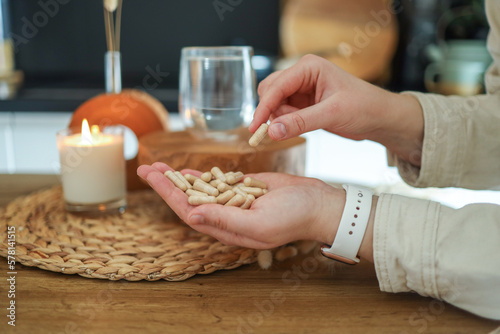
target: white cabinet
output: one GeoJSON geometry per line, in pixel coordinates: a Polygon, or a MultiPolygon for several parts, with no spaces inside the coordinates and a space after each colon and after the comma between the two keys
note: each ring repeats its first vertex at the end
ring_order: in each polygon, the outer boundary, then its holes
{"type": "Polygon", "coordinates": [[[372,187],[376,187],[389,181],[397,174],[396,170],[387,165],[386,155],[386,151],[384,147],[378,143],[367,141],[354,141],[337,136],[322,130],[318,130],[304,135],[307,141],[306,175],[329,181],[339,183],[353,183],[372,187]]]}
{"type": "Polygon", "coordinates": [[[10,113],[0,113],[0,172],[14,172],[15,169],[13,165],[13,149],[12,138],[11,119],[14,115],[10,113]]]}
{"type": "Polygon", "coordinates": [[[72,113],[44,113],[22,112],[15,112],[11,126],[13,134],[13,144],[14,148],[13,153],[15,173],[35,173],[54,174],[59,172],[59,160],[57,148],[56,137],[57,131],[66,128],[69,122],[72,113]]]}

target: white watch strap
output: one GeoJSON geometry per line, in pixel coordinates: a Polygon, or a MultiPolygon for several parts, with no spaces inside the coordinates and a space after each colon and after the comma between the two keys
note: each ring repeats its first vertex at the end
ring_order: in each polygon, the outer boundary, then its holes
{"type": "Polygon", "coordinates": [[[346,202],[339,226],[333,243],[330,248],[323,247],[321,252],[331,254],[333,258],[348,263],[352,261],[352,264],[360,262],[357,255],[366,230],[371,210],[373,193],[371,190],[353,185],[342,185],[346,192],[346,202]]]}

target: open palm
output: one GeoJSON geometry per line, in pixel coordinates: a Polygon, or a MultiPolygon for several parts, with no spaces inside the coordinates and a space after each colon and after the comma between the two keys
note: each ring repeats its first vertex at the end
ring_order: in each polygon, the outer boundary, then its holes
{"type": "MultiPolygon", "coordinates": [[[[199,206],[188,205],[187,195],[182,191],[174,186],[162,173],[171,169],[168,165],[161,163],[156,163],[150,166],[145,165],[138,168],[138,175],[148,182],[151,186],[177,214],[184,221],[193,228],[203,233],[209,234],[224,243],[247,247],[263,249],[275,247],[296,240],[315,240],[323,242],[332,242],[344,203],[345,196],[343,191],[328,185],[320,180],[277,173],[264,173],[250,175],[268,184],[269,193],[255,200],[249,210],[215,204],[207,204],[199,206]]],[[[200,171],[182,170],[183,175],[188,172],[194,175],[201,175],[200,171]]]]}

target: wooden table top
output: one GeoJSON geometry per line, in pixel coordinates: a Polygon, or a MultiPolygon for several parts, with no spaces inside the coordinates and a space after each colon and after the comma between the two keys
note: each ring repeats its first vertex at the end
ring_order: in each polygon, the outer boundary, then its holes
{"type": "MultiPolygon", "coordinates": [[[[392,294],[380,292],[373,265],[364,261],[358,266],[341,265],[316,255],[297,257],[274,265],[267,272],[254,264],[227,271],[218,271],[209,275],[199,275],[182,282],[155,281],[149,282],[106,281],[56,273],[16,264],[15,287],[15,299],[7,297],[7,262],[0,260],[0,305],[1,333],[234,333],[467,333],[488,333],[500,326],[500,322],[483,319],[444,303],[412,293],[392,294]],[[7,309],[10,299],[15,301],[16,327],[8,326],[7,309]]],[[[58,177],[50,175],[0,175],[0,206],[20,195],[58,182],[58,177]]]]}

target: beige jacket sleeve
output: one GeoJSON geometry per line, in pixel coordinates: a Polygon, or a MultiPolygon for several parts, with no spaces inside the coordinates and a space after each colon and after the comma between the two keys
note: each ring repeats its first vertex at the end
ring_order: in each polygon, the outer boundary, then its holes
{"type": "MultiPolygon", "coordinates": [[[[375,266],[381,290],[389,292],[414,291],[422,295],[437,298],[481,316],[500,320],[500,206],[484,204],[471,205],[455,210],[434,202],[382,194],[378,202],[374,230],[374,254],[375,266]]],[[[489,69],[485,78],[487,94],[470,98],[444,96],[407,92],[417,97],[423,109],[425,126],[421,168],[416,167],[389,154],[389,160],[395,164],[406,182],[417,187],[444,187],[451,186],[478,189],[500,188],[500,0],[486,0],[487,13],[490,24],[490,34],[488,38],[488,47],[494,59],[494,63],[489,69]]]]}
{"type": "Polygon", "coordinates": [[[420,169],[389,153],[389,163],[398,167],[400,174],[406,182],[416,187],[459,187],[473,189],[485,189],[500,188],[500,1],[486,0],[486,7],[490,28],[490,33],[488,37],[488,48],[494,60],[485,76],[487,94],[471,97],[445,96],[412,92],[404,92],[414,96],[418,99],[423,109],[425,123],[422,160],[420,169]]]}

